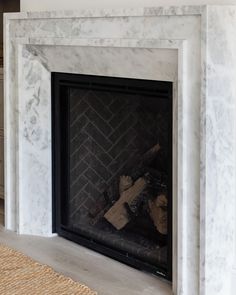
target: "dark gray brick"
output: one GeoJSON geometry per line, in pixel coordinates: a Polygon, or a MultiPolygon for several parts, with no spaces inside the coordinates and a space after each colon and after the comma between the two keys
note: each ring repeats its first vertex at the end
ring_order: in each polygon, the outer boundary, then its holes
{"type": "Polygon", "coordinates": [[[95,92],[91,92],[90,90],[90,94],[92,95],[89,95],[86,101],[90,106],[93,109],[101,116],[106,120],[110,119],[111,118],[113,114],[108,109],[101,101],[95,92]]]}
{"type": "Polygon", "coordinates": [[[86,142],[85,144],[80,146],[79,148],[75,150],[70,148],[70,166],[72,170],[75,166],[76,166],[79,161],[83,160],[83,159],[88,153],[88,151],[86,147],[86,142]]]}
{"type": "Polygon", "coordinates": [[[102,163],[104,166],[108,166],[112,160],[112,156],[111,158],[108,153],[102,148],[101,147],[101,146],[97,144],[94,140],[90,139],[89,142],[86,146],[90,153],[94,154],[95,156],[99,158],[99,159],[102,163]]]}
{"type": "Polygon", "coordinates": [[[113,133],[109,136],[110,141],[115,142],[124,134],[124,130],[130,129],[136,122],[137,119],[133,117],[133,115],[132,114],[128,114],[122,121],[120,121],[117,127],[113,133]]]}
{"type": "Polygon", "coordinates": [[[78,118],[78,116],[83,114],[89,107],[87,103],[83,100],[78,100],[77,104],[72,109],[71,107],[70,114],[70,124],[73,124],[78,118]]]}
{"type": "Polygon", "coordinates": [[[82,191],[84,186],[86,185],[88,181],[87,180],[83,175],[79,175],[79,176],[71,185],[70,189],[70,193],[73,199],[79,192],[80,194],[80,191],[82,191]]]}
{"type": "Polygon", "coordinates": [[[89,123],[85,128],[84,130],[88,135],[91,138],[98,144],[106,150],[108,150],[111,146],[112,145],[111,141],[104,136],[96,126],[95,126],[91,123],[89,123]]]}
{"type": "Polygon", "coordinates": [[[111,177],[111,173],[109,171],[94,155],[90,154],[85,157],[85,160],[88,165],[90,165],[91,168],[95,170],[98,175],[105,181],[111,177]]]}
{"type": "Polygon", "coordinates": [[[88,123],[89,122],[87,117],[84,115],[83,115],[78,118],[80,119],[78,119],[71,125],[70,126],[70,132],[71,140],[74,140],[72,139],[78,135],[78,134],[82,132],[84,128],[88,123]]]}
{"type": "Polygon", "coordinates": [[[90,109],[86,111],[85,115],[87,116],[88,120],[98,127],[98,129],[102,132],[104,136],[110,136],[108,135],[112,132],[112,128],[110,126],[100,115],[90,108],[90,109]]]}
{"type": "Polygon", "coordinates": [[[71,184],[73,184],[78,178],[79,177],[85,173],[88,168],[88,164],[82,160],[78,161],[80,162],[75,163],[75,166],[70,168],[70,174],[71,184]]]}

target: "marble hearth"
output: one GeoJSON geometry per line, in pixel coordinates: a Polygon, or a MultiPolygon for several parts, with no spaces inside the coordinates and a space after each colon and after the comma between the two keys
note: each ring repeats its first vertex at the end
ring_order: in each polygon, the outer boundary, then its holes
{"type": "Polygon", "coordinates": [[[173,137],[173,226],[174,230],[173,243],[173,293],[180,295],[230,295],[230,283],[234,253],[235,209],[235,163],[236,143],[235,139],[236,69],[236,6],[185,6],[183,7],[161,7],[134,9],[52,12],[5,14],[5,150],[6,228],[24,234],[47,236],[52,236],[52,179],[51,148],[51,72],[61,72],[167,81],[172,81],[174,86],[173,137]]]}

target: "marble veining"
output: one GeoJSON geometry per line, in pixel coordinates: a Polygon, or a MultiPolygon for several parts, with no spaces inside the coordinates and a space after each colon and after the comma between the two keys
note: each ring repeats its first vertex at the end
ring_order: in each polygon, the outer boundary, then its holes
{"type": "Polygon", "coordinates": [[[231,6],[183,6],[179,7],[161,7],[130,9],[110,9],[57,12],[35,12],[5,15],[5,125],[6,141],[5,145],[6,161],[6,228],[25,234],[51,236],[52,230],[51,134],[51,71],[171,81],[174,83],[173,112],[173,200],[174,206],[173,223],[173,293],[179,295],[231,295],[230,283],[233,255],[235,223],[234,219],[235,173],[235,105],[236,101],[234,68],[236,67],[235,44],[236,7],[231,6]]]}
{"type": "Polygon", "coordinates": [[[202,207],[201,214],[201,226],[206,230],[201,232],[200,252],[202,269],[200,290],[201,294],[233,294],[235,291],[230,289],[230,276],[226,274],[232,273],[232,261],[235,256],[230,254],[234,250],[235,220],[235,139],[235,103],[236,95],[235,88],[236,40],[234,32],[236,25],[236,7],[213,7],[209,6],[206,11],[206,18],[207,26],[204,32],[206,44],[205,53],[205,75],[204,79],[205,87],[202,97],[201,118],[201,122],[202,126],[201,131],[202,142],[201,159],[201,203],[202,207]],[[224,282],[219,279],[224,277],[224,282]]]}

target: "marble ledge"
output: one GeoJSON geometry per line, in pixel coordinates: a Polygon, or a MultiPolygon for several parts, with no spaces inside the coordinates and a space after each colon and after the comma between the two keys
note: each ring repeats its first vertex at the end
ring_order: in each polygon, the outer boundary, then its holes
{"type": "Polygon", "coordinates": [[[119,8],[111,9],[113,8],[99,9],[83,9],[76,11],[69,10],[67,11],[48,11],[32,12],[10,13],[4,15],[5,20],[24,19],[45,19],[52,18],[50,19],[65,18],[69,18],[106,17],[132,17],[155,16],[166,16],[197,15],[201,15],[207,5],[187,5],[185,6],[165,6],[151,7],[129,8],[119,8]]]}
{"type": "Polygon", "coordinates": [[[35,37],[25,37],[21,38],[12,38],[11,40],[14,44],[21,45],[42,45],[53,46],[51,45],[60,46],[87,46],[111,47],[144,48],[150,48],[156,49],[154,48],[163,49],[178,49],[183,47],[183,44],[187,41],[184,39],[163,39],[159,40],[153,39],[134,39],[112,38],[71,38],[55,37],[51,38],[35,37]]]}

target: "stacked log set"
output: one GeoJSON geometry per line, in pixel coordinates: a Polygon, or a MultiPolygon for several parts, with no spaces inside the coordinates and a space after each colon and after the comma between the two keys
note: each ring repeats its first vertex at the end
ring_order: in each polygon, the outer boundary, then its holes
{"type": "Polygon", "coordinates": [[[119,196],[114,201],[114,197],[108,195],[107,191],[104,192],[103,197],[103,204],[99,204],[93,211],[89,212],[93,218],[92,224],[96,224],[103,217],[117,230],[121,230],[132,220],[139,217],[140,212],[147,211],[157,231],[162,235],[167,235],[167,208],[168,204],[167,187],[167,177],[165,173],[157,170],[152,164],[158,153],[161,148],[159,144],[156,144],[143,155],[139,163],[129,171],[129,174],[120,176],[118,187],[119,187],[119,196]]]}

